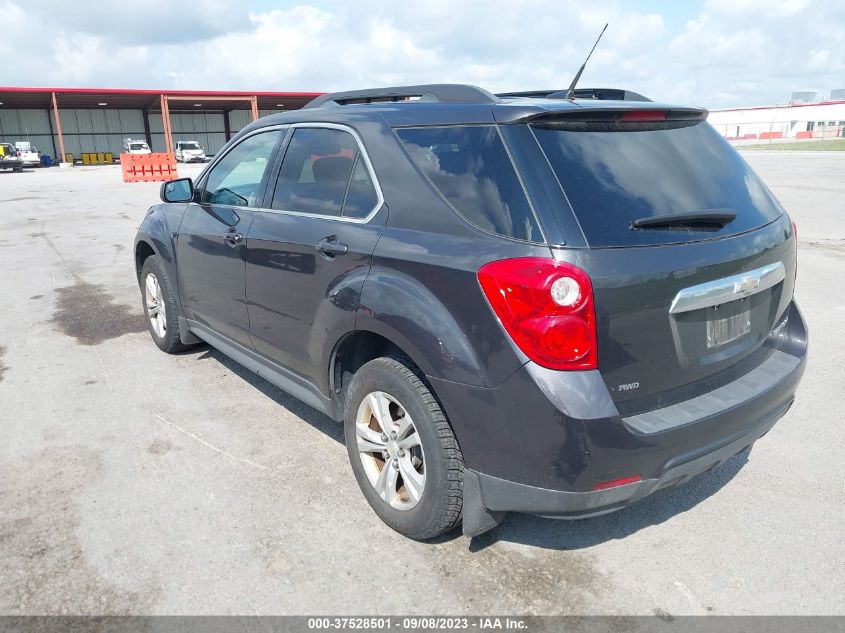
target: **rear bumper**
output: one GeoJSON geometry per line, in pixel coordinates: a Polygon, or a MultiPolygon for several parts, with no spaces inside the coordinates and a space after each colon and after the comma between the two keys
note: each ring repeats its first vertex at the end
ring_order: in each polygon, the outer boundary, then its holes
{"type": "Polygon", "coordinates": [[[515,511],[564,518],[580,518],[613,512],[660,489],[676,485],[725,462],[764,435],[789,410],[805,367],[807,350],[806,327],[795,303],[788,306],[786,324],[766,341],[771,353],[759,366],[734,381],[698,397],[651,412],[625,418],[619,415],[599,372],[554,372],[529,363],[497,388],[485,389],[431,379],[453,425],[480,498],[474,504],[493,513],[515,511]],[[641,481],[603,490],[593,490],[599,483],[640,476],[641,481]]]}
{"type": "Polygon", "coordinates": [[[604,490],[577,492],[556,490],[530,486],[475,472],[479,480],[484,506],[491,511],[514,511],[565,519],[575,519],[603,515],[623,508],[661,489],[679,485],[700,474],[719,466],[751,445],[768,432],[791,406],[792,401],[742,437],[730,438],[720,446],[701,449],[679,456],[667,463],[657,477],[604,490]]]}

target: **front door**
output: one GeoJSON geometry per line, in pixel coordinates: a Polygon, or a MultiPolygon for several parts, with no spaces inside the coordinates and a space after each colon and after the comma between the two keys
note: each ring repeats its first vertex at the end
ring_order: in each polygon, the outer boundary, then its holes
{"type": "Polygon", "coordinates": [[[367,157],[358,138],[351,130],[314,124],[302,124],[294,127],[275,183],[268,188],[269,208],[257,212],[248,235],[246,288],[252,339],[256,350],[313,382],[320,383],[327,371],[323,366],[326,347],[348,328],[354,314],[375,245],[384,226],[387,211],[367,157]]]}
{"type": "Polygon", "coordinates": [[[246,236],[266,187],[270,163],[283,131],[277,128],[256,133],[246,137],[229,149],[198,184],[195,201],[189,204],[180,226],[177,242],[177,267],[184,314],[190,319],[244,345],[250,346],[248,315],[245,300],[246,236]]]}

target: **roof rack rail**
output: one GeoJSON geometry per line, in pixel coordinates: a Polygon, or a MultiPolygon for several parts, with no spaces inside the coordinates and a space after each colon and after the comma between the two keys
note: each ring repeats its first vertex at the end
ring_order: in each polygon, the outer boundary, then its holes
{"type": "MultiPolygon", "coordinates": [[[[610,88],[576,88],[573,95],[577,99],[612,100],[639,101],[651,102],[650,99],[638,93],[624,89],[610,88]]],[[[560,89],[556,90],[537,90],[517,92],[497,93],[496,97],[519,97],[538,98],[565,99],[567,94],[567,89],[560,89]]]]}
{"type": "Polygon", "coordinates": [[[415,100],[426,102],[491,104],[500,102],[498,98],[490,92],[476,86],[460,84],[426,84],[428,85],[405,86],[358,90],[326,94],[316,98],[305,105],[303,109],[367,103],[391,102],[415,100]]]}

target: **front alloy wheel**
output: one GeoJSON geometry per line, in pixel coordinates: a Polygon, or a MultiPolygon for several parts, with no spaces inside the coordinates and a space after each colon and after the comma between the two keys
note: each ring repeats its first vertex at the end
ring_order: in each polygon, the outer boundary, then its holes
{"type": "Polygon", "coordinates": [[[179,330],[177,303],[169,282],[168,276],[158,256],[152,255],[145,260],[142,266],[139,277],[144,313],[151,336],[158,347],[168,353],[179,353],[188,347],[181,342],[179,330]]]}
{"type": "Polygon", "coordinates": [[[154,333],[161,339],[165,338],[167,328],[166,313],[166,306],[163,298],[160,284],[155,274],[151,272],[147,274],[145,282],[145,299],[150,326],[154,333]]]}

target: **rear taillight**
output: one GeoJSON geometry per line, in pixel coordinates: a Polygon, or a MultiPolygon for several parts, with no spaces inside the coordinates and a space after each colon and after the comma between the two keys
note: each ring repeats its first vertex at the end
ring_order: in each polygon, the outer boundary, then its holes
{"type": "Polygon", "coordinates": [[[584,370],[597,368],[597,351],[594,300],[590,279],[584,271],[573,265],[544,258],[516,258],[492,262],[483,266],[478,272],[479,283],[492,308],[506,330],[518,347],[533,361],[545,367],[560,370],[584,370]]]}

